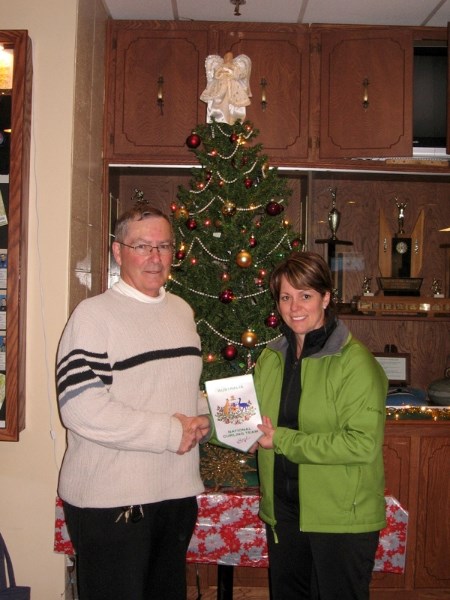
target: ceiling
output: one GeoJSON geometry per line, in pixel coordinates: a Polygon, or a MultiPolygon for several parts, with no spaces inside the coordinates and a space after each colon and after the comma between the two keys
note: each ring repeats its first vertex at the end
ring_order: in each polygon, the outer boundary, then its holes
{"type": "Polygon", "coordinates": [[[180,0],[103,0],[113,19],[217,21],[270,22],[297,23],[305,24],[318,23],[384,25],[434,26],[445,27],[450,20],[450,0],[245,0],[241,0],[240,16],[235,16],[235,0],[180,0]]]}

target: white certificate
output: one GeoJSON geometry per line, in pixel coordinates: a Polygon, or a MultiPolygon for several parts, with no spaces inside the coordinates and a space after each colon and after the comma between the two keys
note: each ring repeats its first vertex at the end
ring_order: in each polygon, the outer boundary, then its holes
{"type": "Polygon", "coordinates": [[[251,447],[263,434],[257,427],[262,421],[252,375],[243,375],[232,377],[207,381],[205,383],[208,401],[215,426],[217,439],[223,443],[244,452],[248,451],[251,447]]]}

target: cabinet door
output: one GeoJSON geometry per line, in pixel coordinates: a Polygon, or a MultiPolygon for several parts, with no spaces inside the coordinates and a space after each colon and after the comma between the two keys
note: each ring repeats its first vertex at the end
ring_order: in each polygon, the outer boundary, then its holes
{"type": "Polygon", "coordinates": [[[421,447],[419,471],[419,492],[415,581],[415,588],[450,588],[450,524],[448,511],[450,494],[450,439],[447,435],[440,437],[422,437],[421,442],[421,447]]]}
{"type": "Polygon", "coordinates": [[[275,26],[266,26],[247,24],[229,27],[225,24],[219,31],[219,52],[222,56],[226,52],[231,51],[235,56],[242,54],[248,55],[252,62],[250,85],[252,94],[251,105],[247,107],[246,116],[260,132],[255,141],[263,145],[263,152],[269,156],[271,162],[284,165],[295,164],[297,159],[306,157],[308,152],[308,106],[309,84],[309,34],[303,27],[275,26]],[[262,104],[264,92],[267,104],[262,104]]]}
{"type": "Polygon", "coordinates": [[[207,44],[208,34],[206,29],[201,30],[197,24],[180,24],[169,22],[112,22],[110,26],[109,44],[110,50],[107,88],[108,96],[106,153],[108,159],[145,161],[156,160],[160,163],[175,161],[193,161],[185,145],[186,138],[199,121],[205,121],[206,105],[198,99],[206,84],[204,62],[207,55],[207,44]],[[161,100],[158,104],[158,93],[161,100]]]}
{"type": "Polygon", "coordinates": [[[322,31],[321,39],[320,158],[337,158],[391,156],[412,156],[412,102],[413,46],[411,32],[397,29],[362,29],[322,31]]]}

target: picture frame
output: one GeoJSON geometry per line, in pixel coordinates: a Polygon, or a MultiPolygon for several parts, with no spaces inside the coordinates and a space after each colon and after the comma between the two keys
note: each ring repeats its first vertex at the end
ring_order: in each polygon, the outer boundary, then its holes
{"type": "Polygon", "coordinates": [[[410,381],[410,353],[372,353],[383,369],[388,379],[390,388],[397,386],[401,387],[409,385],[410,381]]]}

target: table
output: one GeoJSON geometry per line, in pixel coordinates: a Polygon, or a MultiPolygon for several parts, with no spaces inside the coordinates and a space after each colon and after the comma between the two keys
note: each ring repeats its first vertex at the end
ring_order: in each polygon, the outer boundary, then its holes
{"type": "MultiPolygon", "coordinates": [[[[264,523],[259,518],[259,488],[250,488],[242,490],[207,491],[197,497],[199,507],[199,511],[196,527],[188,549],[187,558],[188,563],[218,564],[218,600],[232,600],[233,566],[268,567],[268,556],[264,523]]],[[[404,573],[405,563],[408,517],[408,513],[392,495],[385,493],[387,526],[381,533],[375,561],[374,570],[393,573],[404,573]]],[[[61,499],[56,499],[56,511],[54,549],[56,553],[75,554],[65,524],[61,499]]]]}

